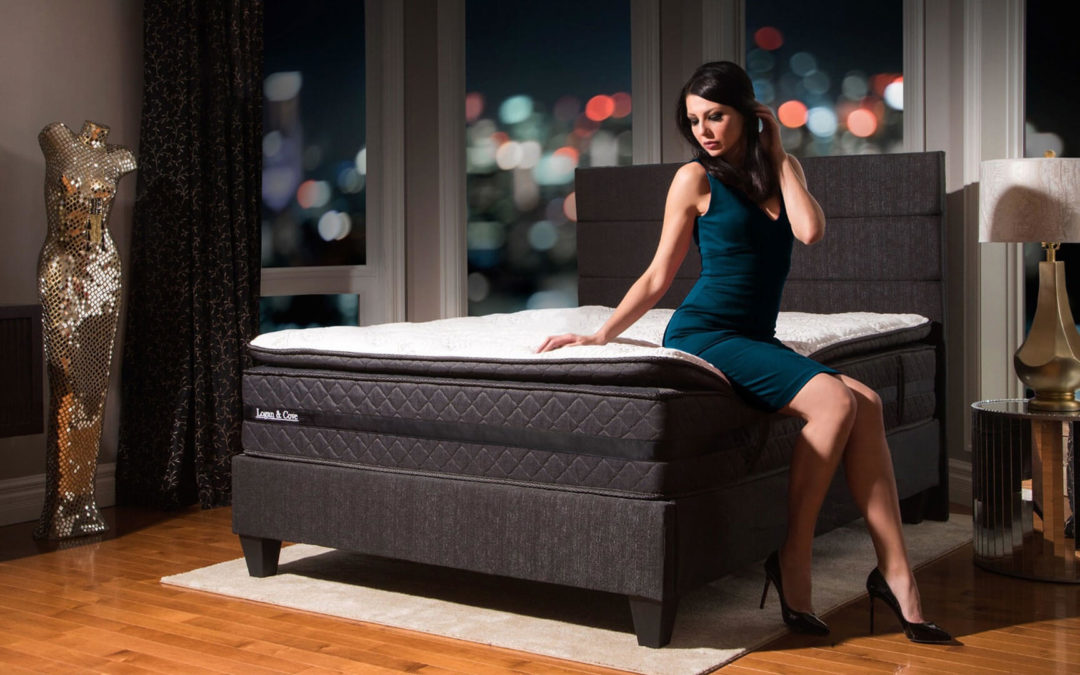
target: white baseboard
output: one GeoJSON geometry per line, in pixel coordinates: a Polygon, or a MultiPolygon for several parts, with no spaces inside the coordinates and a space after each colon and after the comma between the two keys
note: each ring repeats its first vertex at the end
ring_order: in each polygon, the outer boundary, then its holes
{"type": "MultiPolygon", "coordinates": [[[[0,480],[0,526],[37,520],[41,513],[45,497],[45,473],[12,479],[0,480]]],[[[96,491],[97,503],[99,507],[115,506],[115,463],[106,463],[97,466],[96,483],[96,491]]]]}
{"type": "Polygon", "coordinates": [[[970,460],[963,459],[949,458],[948,462],[949,478],[949,498],[951,503],[964,505],[970,507],[972,503],[972,473],[970,460]]]}

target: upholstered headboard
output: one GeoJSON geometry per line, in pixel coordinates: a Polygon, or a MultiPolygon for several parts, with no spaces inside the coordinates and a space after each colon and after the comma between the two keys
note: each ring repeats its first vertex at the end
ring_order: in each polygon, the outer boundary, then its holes
{"type": "MultiPolygon", "coordinates": [[[[807,158],[802,161],[810,191],[822,206],[828,220],[825,239],[809,248],[797,242],[781,309],[825,313],[852,311],[920,313],[937,323],[939,341],[944,317],[944,154],[940,152],[807,158]]],[[[667,189],[679,164],[577,169],[576,200],[578,223],[579,304],[615,305],[650,261],[658,241],[667,189]]],[[[693,246],[673,284],[658,306],[675,307],[684,298],[700,271],[700,260],[693,246]]]]}

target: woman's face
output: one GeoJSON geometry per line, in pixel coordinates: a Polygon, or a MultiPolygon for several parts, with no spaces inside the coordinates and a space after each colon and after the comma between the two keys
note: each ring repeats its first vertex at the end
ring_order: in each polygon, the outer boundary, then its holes
{"type": "Polygon", "coordinates": [[[717,103],[690,93],[686,98],[687,116],[695,139],[710,156],[723,158],[734,164],[738,164],[745,147],[743,135],[744,125],[744,116],[733,107],[717,103]]]}

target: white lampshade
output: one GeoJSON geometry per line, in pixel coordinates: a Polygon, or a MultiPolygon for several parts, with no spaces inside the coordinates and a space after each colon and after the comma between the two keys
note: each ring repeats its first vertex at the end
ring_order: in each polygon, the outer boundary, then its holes
{"type": "Polygon", "coordinates": [[[981,162],[979,242],[1080,242],[1080,159],[1072,158],[991,159],[981,162]]]}

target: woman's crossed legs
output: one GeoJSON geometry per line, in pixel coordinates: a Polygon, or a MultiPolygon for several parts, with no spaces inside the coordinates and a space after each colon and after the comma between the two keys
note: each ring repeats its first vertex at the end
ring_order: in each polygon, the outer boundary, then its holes
{"type": "Polygon", "coordinates": [[[788,499],[788,530],[786,539],[780,550],[781,574],[788,603],[793,609],[812,612],[810,575],[813,537],[817,517],[839,462],[843,460],[848,485],[855,502],[865,519],[874,544],[880,570],[899,601],[906,620],[914,622],[923,622],[918,591],[910,565],[903,536],[897,489],[883,424],[881,400],[874,391],[857,380],[844,375],[819,374],[811,379],[780,412],[805,419],[806,423],[796,443],[791,460],[788,499]]]}

